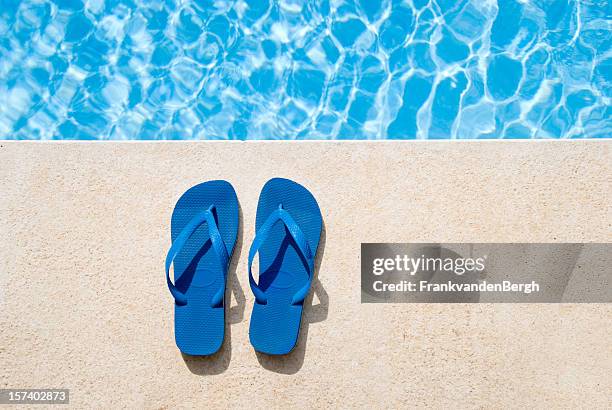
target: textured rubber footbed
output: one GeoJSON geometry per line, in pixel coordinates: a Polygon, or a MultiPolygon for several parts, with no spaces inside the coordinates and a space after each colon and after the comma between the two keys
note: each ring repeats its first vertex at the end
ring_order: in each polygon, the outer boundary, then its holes
{"type": "MultiPolygon", "coordinates": [[[[293,239],[286,229],[283,223],[279,221],[273,227],[267,239],[259,249],[259,287],[266,294],[267,304],[254,304],[250,325],[250,341],[256,350],[269,354],[285,354],[290,352],[296,344],[298,338],[303,306],[291,304],[292,297],[308,282],[307,262],[302,258],[293,239]]],[[[311,249],[315,255],[318,247],[322,226],[322,219],[319,207],[314,197],[306,188],[290,180],[278,178],[269,181],[262,189],[259,200],[256,219],[256,233],[271,214],[280,206],[290,214],[305,235],[311,249]]],[[[312,272],[315,266],[310,266],[312,272]]]]}
{"type": "MultiPolygon", "coordinates": [[[[211,307],[211,299],[224,284],[224,276],[228,267],[222,266],[211,242],[207,224],[200,225],[174,259],[174,275],[176,288],[186,296],[187,305],[175,305],[175,334],[176,344],[183,353],[194,355],[209,355],[217,352],[223,343],[225,328],[225,306],[211,307]]],[[[239,218],[238,201],[233,187],[225,181],[210,181],[192,187],[180,197],[174,209],[171,222],[171,234],[173,242],[182,230],[195,215],[213,205],[219,231],[227,249],[227,253],[231,256],[237,237],[239,218]]]]}

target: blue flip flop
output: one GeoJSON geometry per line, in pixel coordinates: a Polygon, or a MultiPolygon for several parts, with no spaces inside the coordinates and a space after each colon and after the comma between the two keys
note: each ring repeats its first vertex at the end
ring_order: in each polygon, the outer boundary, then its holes
{"type": "Polygon", "coordinates": [[[322,216],[318,205],[312,194],[305,187],[286,179],[276,178],[267,182],[261,191],[256,216],[256,236],[251,246],[248,259],[250,286],[256,298],[250,322],[250,341],[257,351],[272,355],[280,355],[289,353],[297,343],[303,308],[303,302],[309,292],[314,272],[314,263],[322,228],[322,216]],[[257,252],[259,256],[259,284],[255,280],[252,273],[252,263],[257,252]]]}
{"type": "Polygon", "coordinates": [[[165,265],[167,283],[170,291],[175,300],[175,337],[178,348],[184,353],[191,355],[210,355],[218,351],[224,341],[225,325],[225,292],[227,272],[237,236],[239,220],[239,210],[237,196],[232,186],[226,181],[217,180],[203,183],[192,187],[181,196],[174,209],[171,220],[171,230],[172,244],[168,252],[165,265]],[[170,278],[170,266],[174,264],[174,284],[170,278]]]}

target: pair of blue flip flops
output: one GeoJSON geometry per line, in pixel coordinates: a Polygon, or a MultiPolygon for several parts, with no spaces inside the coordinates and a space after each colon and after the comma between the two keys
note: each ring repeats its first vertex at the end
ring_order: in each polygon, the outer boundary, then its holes
{"type": "MultiPolygon", "coordinates": [[[[248,255],[249,282],[255,298],[250,325],[250,341],[256,350],[268,354],[288,354],[297,343],[304,301],[309,291],[314,273],[314,263],[322,228],[322,216],[316,200],[306,188],[290,180],[276,178],[267,182],[261,191],[256,216],[256,234],[248,255]],[[253,277],[251,265],[259,253],[259,281],[253,277]]],[[[181,196],[174,209],[171,221],[172,244],[166,259],[166,277],[168,286],[175,301],[175,336],[177,345],[182,352],[191,355],[209,355],[218,351],[223,343],[225,331],[225,293],[228,269],[238,233],[239,209],[236,193],[228,182],[219,180],[206,182],[192,187],[181,196]],[[170,267],[174,265],[174,284],[170,277],[170,267]]]]}

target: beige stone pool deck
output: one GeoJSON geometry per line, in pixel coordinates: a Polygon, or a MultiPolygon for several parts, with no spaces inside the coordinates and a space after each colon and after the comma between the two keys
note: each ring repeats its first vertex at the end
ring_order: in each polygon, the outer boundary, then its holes
{"type": "Polygon", "coordinates": [[[612,140],[591,141],[255,142],[0,142],[0,214],[0,388],[70,388],[70,408],[329,408],[387,408],[410,407],[459,408],[612,408],[612,306],[608,304],[360,304],[360,242],[612,242],[612,140]],[[255,354],[247,338],[253,298],[247,283],[246,258],[253,235],[257,199],[263,183],[275,176],[291,178],[310,188],[322,208],[325,230],[314,294],[307,301],[299,344],[291,356],[276,358],[255,354]],[[241,230],[230,271],[231,305],[227,311],[228,329],[223,349],[211,358],[184,358],[174,344],[172,300],[165,283],[163,265],[169,242],[169,218],[177,198],[190,186],[210,179],[224,179],[234,184],[241,206],[241,230]]]}

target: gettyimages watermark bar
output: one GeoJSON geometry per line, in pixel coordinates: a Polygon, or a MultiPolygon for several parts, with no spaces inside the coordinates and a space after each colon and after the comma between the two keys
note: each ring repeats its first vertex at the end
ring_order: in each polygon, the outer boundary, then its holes
{"type": "Polygon", "coordinates": [[[421,243],[362,243],[361,248],[361,303],[497,303],[523,303],[527,302],[548,303],[608,303],[612,301],[612,244],[558,243],[472,243],[468,244],[448,243],[441,244],[421,243]]]}

